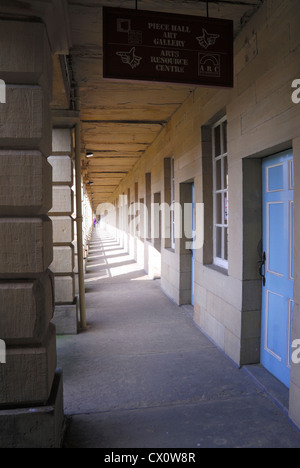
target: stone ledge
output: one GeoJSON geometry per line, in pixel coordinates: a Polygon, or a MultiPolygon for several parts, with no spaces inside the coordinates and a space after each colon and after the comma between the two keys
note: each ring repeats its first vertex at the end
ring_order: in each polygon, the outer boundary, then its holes
{"type": "Polygon", "coordinates": [[[41,346],[8,347],[6,354],[6,364],[0,365],[0,405],[4,408],[8,408],[27,405],[44,405],[48,400],[50,396],[57,365],[56,344],[56,333],[55,326],[50,323],[47,334],[41,346]]]}
{"type": "Polygon", "coordinates": [[[62,372],[59,368],[56,372],[50,398],[45,406],[41,406],[28,408],[6,409],[0,411],[0,448],[61,448],[64,434],[63,388],[63,376],[62,372]]]}
{"type": "Polygon", "coordinates": [[[67,305],[57,305],[55,308],[54,318],[53,316],[52,322],[55,326],[57,335],[74,335],[78,333],[78,308],[77,297],[73,304],[67,305]]]}

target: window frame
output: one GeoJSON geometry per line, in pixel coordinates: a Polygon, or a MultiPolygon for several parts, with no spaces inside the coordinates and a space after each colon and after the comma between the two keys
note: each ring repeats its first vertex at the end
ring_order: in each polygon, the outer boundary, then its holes
{"type": "Polygon", "coordinates": [[[227,139],[227,116],[225,116],[212,126],[212,148],[213,170],[213,264],[226,270],[228,270],[228,231],[229,227],[228,206],[228,162],[227,139]],[[216,138],[215,132],[218,127],[220,128],[220,154],[216,154],[217,151],[216,138]],[[220,172],[219,176],[220,182],[219,189],[217,185],[218,176],[217,171],[217,165],[220,161],[220,172]],[[218,240],[218,231],[221,231],[221,238],[218,240]],[[225,161],[227,161],[227,173],[225,167],[225,161]],[[223,131],[225,124],[226,138],[223,131]],[[221,204],[219,199],[217,198],[221,198],[221,204]]]}
{"type": "Polygon", "coordinates": [[[145,193],[146,213],[146,217],[144,220],[146,228],[146,232],[145,239],[150,242],[152,241],[152,176],[151,172],[149,172],[145,174],[145,193]]]}

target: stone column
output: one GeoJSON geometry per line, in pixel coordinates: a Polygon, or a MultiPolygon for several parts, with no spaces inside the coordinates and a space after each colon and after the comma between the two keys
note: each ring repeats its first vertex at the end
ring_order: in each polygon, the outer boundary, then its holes
{"type": "Polygon", "coordinates": [[[55,310],[53,322],[56,326],[58,334],[77,334],[77,299],[75,295],[74,264],[74,220],[72,216],[74,211],[73,171],[72,150],[72,130],[68,129],[58,129],[53,129],[52,150],[52,154],[49,161],[53,169],[53,205],[49,215],[52,220],[54,228],[54,257],[50,269],[54,273],[55,281],[55,310]]]}
{"type": "Polygon", "coordinates": [[[54,282],[49,267],[53,259],[52,224],[47,215],[52,203],[51,167],[47,160],[51,150],[52,130],[51,126],[50,105],[52,85],[52,56],[45,27],[41,22],[0,21],[0,41],[1,45],[0,64],[1,79],[6,82],[6,103],[0,104],[0,302],[0,339],[6,341],[6,364],[0,364],[0,447],[10,448],[29,447],[58,447],[61,443],[63,416],[62,375],[57,370],[55,325],[51,324],[54,308],[54,282]]]}

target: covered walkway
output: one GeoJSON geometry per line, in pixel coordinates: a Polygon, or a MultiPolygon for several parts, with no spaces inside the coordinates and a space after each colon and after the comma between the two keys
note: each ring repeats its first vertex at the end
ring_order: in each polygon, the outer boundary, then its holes
{"type": "Polygon", "coordinates": [[[283,411],[271,400],[246,372],[240,370],[209,340],[196,327],[189,314],[188,308],[178,307],[163,294],[158,280],[150,280],[118,243],[104,232],[94,231],[90,246],[86,278],[88,330],[76,336],[58,336],[59,365],[64,369],[64,402],[68,425],[65,441],[66,448],[189,448],[224,447],[300,447],[300,435],[290,423],[283,411]]]}

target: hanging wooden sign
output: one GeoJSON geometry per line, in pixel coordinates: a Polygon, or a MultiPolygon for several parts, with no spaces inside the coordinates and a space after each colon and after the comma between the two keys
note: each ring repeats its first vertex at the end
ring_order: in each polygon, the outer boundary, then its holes
{"type": "Polygon", "coordinates": [[[150,81],[200,85],[222,87],[233,87],[233,22],[228,20],[126,9],[103,7],[103,77],[109,79],[150,81]]]}

